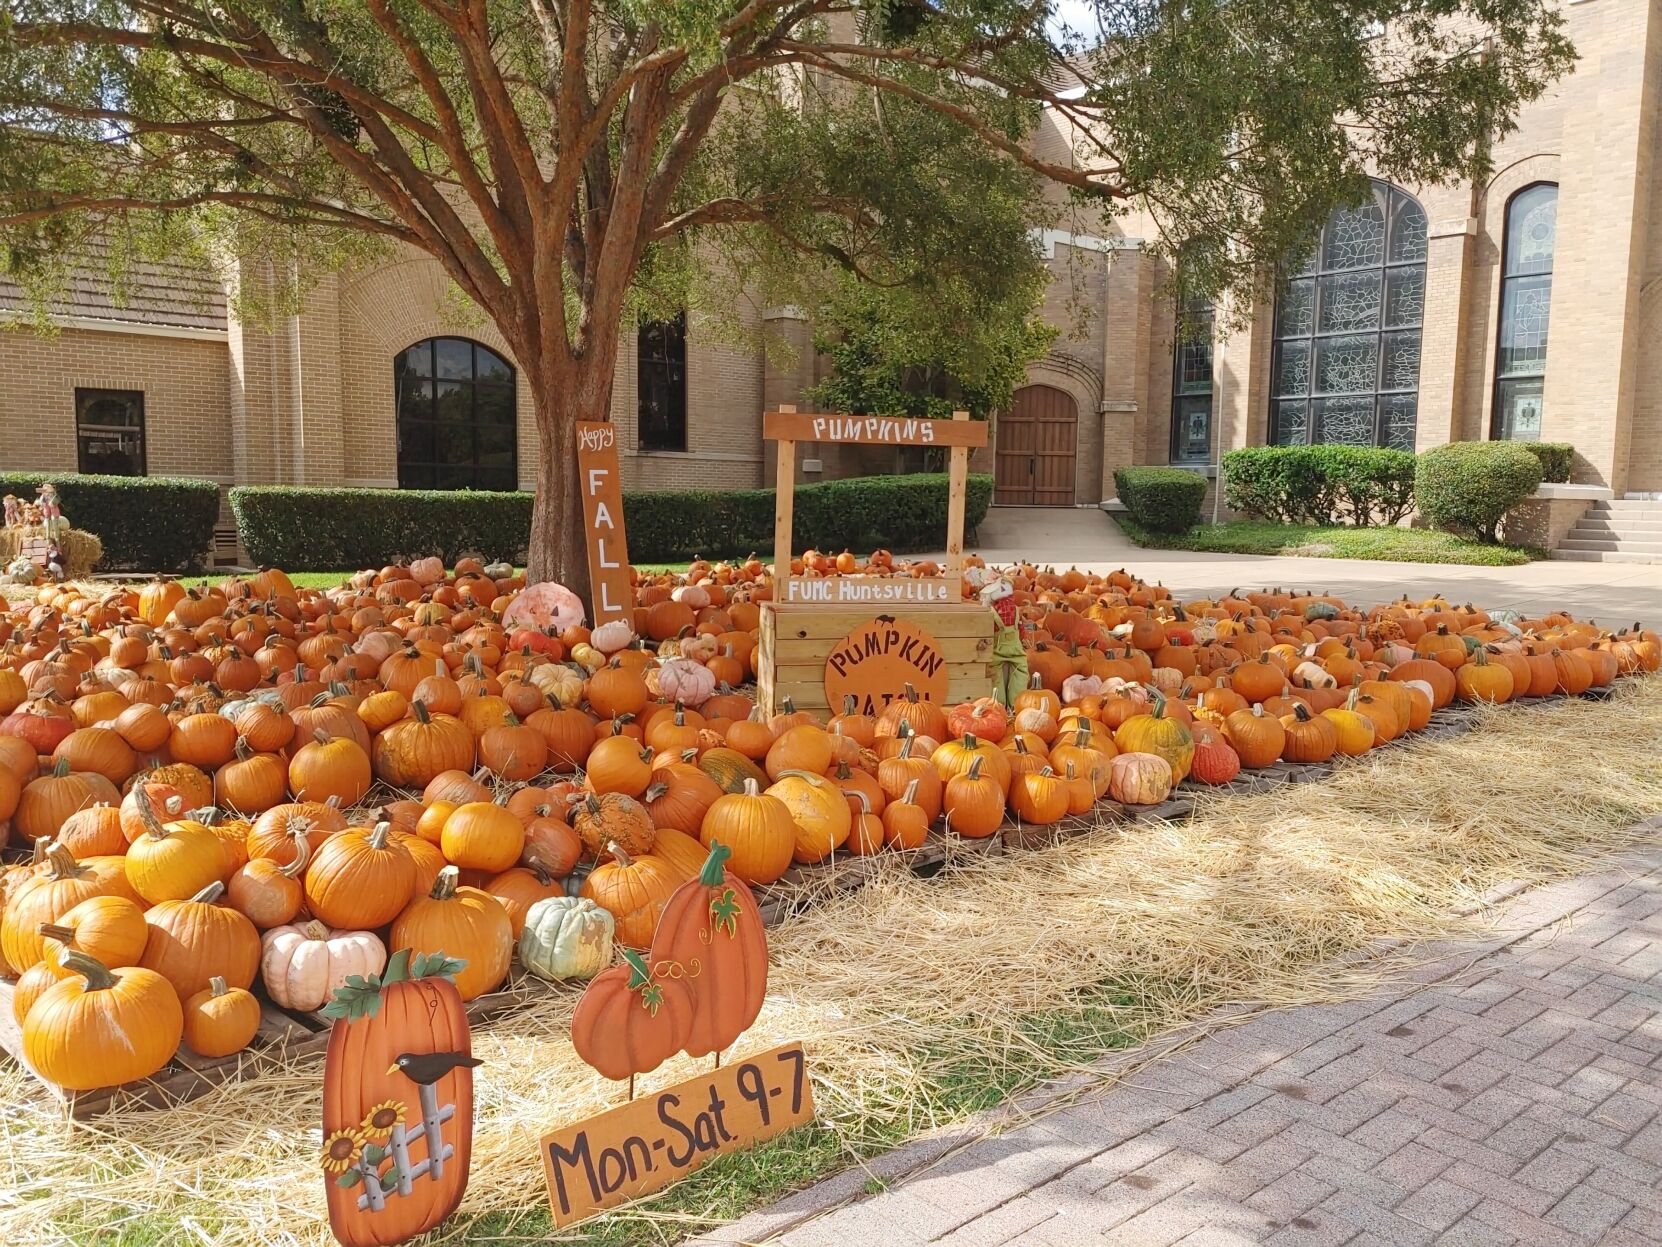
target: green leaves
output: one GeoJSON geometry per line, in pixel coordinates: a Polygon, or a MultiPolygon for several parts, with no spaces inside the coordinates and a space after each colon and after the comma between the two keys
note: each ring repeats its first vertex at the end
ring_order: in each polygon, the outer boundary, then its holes
{"type": "Polygon", "coordinates": [[[429,954],[413,953],[408,947],[393,952],[380,975],[351,975],[335,992],[332,1000],[318,1012],[331,1019],[352,1021],[374,1016],[379,1010],[384,989],[397,983],[432,978],[443,978],[451,980],[465,967],[465,961],[447,957],[441,950],[429,954]]]}

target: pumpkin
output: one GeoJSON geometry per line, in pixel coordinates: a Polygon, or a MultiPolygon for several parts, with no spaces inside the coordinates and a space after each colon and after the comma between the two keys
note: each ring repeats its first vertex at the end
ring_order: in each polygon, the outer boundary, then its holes
{"type": "Polygon", "coordinates": [[[594,793],[617,793],[638,799],[651,782],[653,751],[626,734],[609,735],[595,744],[586,761],[586,785],[594,793]]]}
{"type": "Polygon", "coordinates": [[[584,846],[574,829],[561,818],[550,815],[533,818],[525,827],[525,843],[520,862],[527,865],[539,864],[557,877],[569,875],[583,855],[584,846]]]}
{"type": "Polygon", "coordinates": [[[115,895],[92,896],[73,906],[54,921],[42,923],[38,929],[43,941],[43,963],[55,977],[65,977],[72,972],[64,965],[63,956],[71,950],[84,953],[111,969],[138,964],[146,944],[148,929],[140,906],[126,897],[115,895]]]}
{"type": "Polygon", "coordinates": [[[147,830],[132,842],[123,860],[128,883],[135,894],[151,904],[187,898],[227,876],[233,867],[224,843],[213,830],[197,820],[185,819],[161,823],[151,806],[146,785],[135,789],[135,808],[147,830]]]}
{"type": "Polygon", "coordinates": [[[852,813],[841,791],[819,774],[791,769],[781,771],[777,781],[765,791],[785,804],[796,830],[793,856],[795,861],[802,863],[818,862],[827,857],[846,841],[852,826],[852,813]]]}
{"type": "Polygon", "coordinates": [[[438,1225],[459,1205],[467,1186],[474,1114],[470,1029],[460,993],[446,975],[454,971],[455,962],[440,958],[412,958],[408,949],[396,951],[377,978],[341,986],[326,1008],[338,1018],[330,1037],[323,1078],[323,1115],[325,1186],[331,1231],[343,1247],[380,1247],[404,1241],[438,1225]],[[430,1173],[411,1186],[409,1196],[389,1195],[375,1211],[358,1209],[366,1167],[377,1173],[381,1162],[364,1162],[361,1148],[372,1143],[384,1157],[401,1108],[406,1127],[417,1128],[422,1120],[422,1088],[399,1066],[399,1059],[435,1053],[454,1054],[461,1058],[430,1084],[431,1103],[454,1106],[454,1114],[436,1126],[437,1137],[449,1156],[441,1174],[430,1173]]]}
{"type": "Polygon", "coordinates": [[[944,785],[954,777],[966,773],[974,761],[980,760],[982,773],[1004,789],[1008,789],[1012,774],[1011,756],[991,742],[981,740],[972,735],[966,735],[960,739],[946,741],[931,753],[931,761],[944,785]]]}
{"type": "Polygon", "coordinates": [[[1156,690],[1151,711],[1145,715],[1137,715],[1125,720],[1114,734],[1115,745],[1122,752],[1152,753],[1166,759],[1171,768],[1174,783],[1188,776],[1194,753],[1193,737],[1185,724],[1167,715],[1168,703],[1164,695],[1156,690]]]}
{"type": "Polygon", "coordinates": [[[875,731],[878,738],[901,735],[901,725],[905,724],[912,733],[940,740],[951,734],[947,725],[945,713],[934,703],[920,698],[915,686],[905,683],[902,695],[890,701],[878,717],[875,731]]]}
{"type": "Polygon", "coordinates": [[[64,963],[71,974],[47,990],[32,1006],[22,1025],[25,1058],[40,1077],[71,1091],[88,1091],[147,1078],[165,1066],[177,1050],[183,1034],[183,1008],[175,990],[162,976],[141,967],[109,968],[77,951],[65,954],[64,963]]]}
{"type": "Polygon", "coordinates": [[[593,978],[611,963],[615,921],[610,913],[586,897],[555,896],[536,901],[526,913],[518,942],[519,960],[528,972],[550,982],[593,978]]]}
{"type": "Polygon", "coordinates": [[[371,752],[373,773],[377,777],[396,788],[423,789],[436,775],[448,770],[471,771],[474,765],[475,749],[473,735],[462,722],[452,716],[431,714],[422,702],[411,703],[412,717],[393,724],[375,738],[371,752]]]}
{"type": "Polygon", "coordinates": [[[45,849],[46,865],[16,886],[0,915],[0,951],[7,964],[21,971],[34,965],[43,956],[44,942],[41,925],[56,923],[83,902],[95,897],[118,896],[137,901],[123,870],[124,859],[117,857],[98,857],[77,861],[63,845],[51,844],[45,849]]]}
{"type": "Polygon", "coordinates": [[[573,1012],[572,1041],[576,1054],[605,1077],[617,1080],[632,1079],[638,1074],[649,1073],[681,1049],[692,1026],[696,1006],[687,980],[653,968],[633,949],[623,949],[625,964],[603,971],[591,981],[573,1012]]]}
{"type": "Polygon", "coordinates": [[[44,962],[39,962],[19,975],[12,989],[12,1000],[11,1004],[13,1020],[20,1025],[26,1020],[29,1011],[41,996],[60,981],[60,977],[52,972],[44,962]]]}
{"type": "Polygon", "coordinates": [[[836,751],[836,743],[828,732],[812,724],[797,724],[780,733],[768,750],[763,766],[770,778],[776,780],[787,770],[807,771],[817,775],[822,773],[830,766],[836,751]]]}
{"type": "Polygon", "coordinates": [[[137,768],[137,758],[131,746],[115,731],[108,728],[89,726],[77,729],[61,740],[52,753],[53,761],[66,760],[72,772],[97,773],[113,784],[122,784],[137,768]]]}
{"type": "Polygon", "coordinates": [[[350,978],[378,975],[387,962],[387,951],[379,938],[371,932],[331,930],[319,921],[311,920],[298,925],[284,925],[268,931],[262,939],[261,979],[274,1003],[302,1012],[312,1012],[325,1007],[336,989],[350,978]]]}
{"type": "Polygon", "coordinates": [[[705,751],[697,760],[698,767],[721,787],[724,792],[737,794],[744,791],[747,779],[763,786],[770,782],[767,774],[750,759],[734,749],[719,747],[705,751]]]}
{"type": "Polygon", "coordinates": [[[732,1044],[756,1019],[766,995],[768,955],[761,914],[748,887],[724,868],[731,851],[716,841],[699,875],[680,886],[667,902],[652,941],[650,964],[678,963],[688,972],[695,1009],[681,1048],[691,1057],[718,1054],[732,1044]]]}
{"type": "Polygon", "coordinates": [[[667,701],[683,703],[692,708],[701,707],[714,695],[717,683],[715,673],[701,663],[688,658],[671,658],[662,664],[657,672],[658,693],[667,701]]]}
{"type": "Polygon", "coordinates": [[[906,736],[902,741],[899,752],[879,762],[876,771],[877,782],[887,801],[893,801],[910,792],[909,798],[924,811],[926,824],[931,823],[939,816],[944,783],[928,756],[917,752],[914,746],[915,737],[906,736]]]}
{"type": "Polygon", "coordinates": [[[1215,785],[1227,784],[1239,774],[1243,763],[1236,750],[1215,732],[1205,738],[1196,740],[1190,774],[1190,778],[1204,784],[1215,785]]]}
{"type": "Polygon", "coordinates": [[[445,820],[441,834],[440,846],[446,859],[462,868],[494,873],[506,870],[518,861],[524,847],[525,827],[514,814],[501,805],[486,800],[459,805],[445,820]]]}
{"type": "Polygon", "coordinates": [[[237,729],[231,722],[216,713],[195,713],[176,721],[169,739],[169,752],[174,761],[197,766],[210,771],[228,762],[233,757],[238,737],[237,729]]]}
{"type": "Polygon", "coordinates": [[[455,988],[466,1002],[497,988],[507,976],[516,940],[509,914],[497,898],[478,888],[458,886],[458,867],[445,866],[428,895],[414,898],[392,924],[389,937],[393,946],[420,954],[442,953],[463,963],[454,973],[455,988]]]}
{"type": "Polygon", "coordinates": [[[647,810],[634,798],[618,793],[605,793],[599,795],[589,794],[575,807],[572,818],[573,828],[590,854],[598,858],[613,843],[620,844],[632,857],[649,852],[655,837],[655,829],[647,810]]]}
{"type": "Polygon", "coordinates": [[[985,758],[977,755],[971,761],[966,771],[952,775],[945,785],[943,795],[944,818],[948,829],[967,838],[985,838],[991,836],[1004,821],[1005,792],[1003,786],[983,773],[985,758]]]}
{"type": "Polygon", "coordinates": [[[216,804],[238,812],[253,815],[283,803],[287,795],[287,772],[283,760],[274,753],[256,753],[250,750],[245,740],[239,738],[236,744],[234,760],[221,767],[214,776],[216,804]]]}
{"type": "Polygon", "coordinates": [[[416,865],[405,847],[391,839],[392,825],[382,822],[372,829],[350,828],[329,838],[316,852],[306,870],[304,888],[311,914],[331,927],[368,930],[388,924],[404,909],[416,888],[416,865]]]}
{"type": "Polygon", "coordinates": [[[1284,715],[1281,720],[1286,736],[1282,755],[1284,760],[1291,762],[1325,762],[1338,750],[1337,729],[1331,720],[1321,716],[1312,716],[1306,706],[1297,705],[1291,714],[1284,715]]]}
{"type": "Polygon", "coordinates": [[[1069,812],[1069,795],[1064,783],[1048,765],[1039,770],[1022,772],[1013,779],[1009,795],[1009,806],[1021,822],[1042,826],[1056,823],[1069,812]]]}
{"type": "MultiPolygon", "coordinates": [[[[109,804],[100,804],[82,809],[69,816],[60,827],[54,840],[69,849],[78,859],[93,856],[118,856],[127,852],[128,842],[122,829],[119,808],[109,804]]],[[[6,784],[5,772],[0,771],[0,789],[6,784]]]]}
{"type": "Polygon", "coordinates": [[[246,849],[249,860],[269,859],[281,865],[291,864],[301,855],[300,842],[305,841],[307,853],[315,852],[329,836],[346,828],[347,820],[335,806],[317,803],[284,803],[260,814],[251,825],[246,842],[246,849]]]}
{"type": "Polygon", "coordinates": [[[900,796],[889,801],[884,808],[881,818],[883,826],[885,847],[896,850],[909,850],[918,848],[925,842],[932,819],[917,799],[921,780],[914,779],[900,796]]]}
{"type": "Polygon", "coordinates": [[[948,733],[956,737],[971,736],[995,743],[1002,741],[1009,727],[1009,715],[1002,704],[990,697],[984,697],[954,707],[946,714],[948,733]]]}
{"type": "Polygon", "coordinates": [[[726,793],[712,804],[701,823],[700,838],[706,847],[718,841],[730,850],[729,868],[735,876],[751,883],[773,883],[789,868],[796,850],[798,830],[789,806],[771,793],[762,793],[755,779],[749,779],[742,793],[726,793]]]}
{"type": "Polygon", "coordinates": [[[547,695],[548,705],[533,712],[525,722],[544,738],[548,767],[567,775],[583,766],[595,743],[594,724],[590,716],[579,709],[566,709],[560,698],[551,693],[547,695]]]}
{"type": "Polygon", "coordinates": [[[501,780],[509,782],[523,782],[542,772],[548,764],[548,742],[536,728],[522,723],[510,712],[507,722],[489,727],[481,735],[479,743],[479,759],[482,765],[501,780]]]}
{"type": "Polygon", "coordinates": [[[1375,746],[1376,734],[1375,725],[1369,717],[1354,709],[1341,707],[1323,710],[1319,716],[1328,720],[1334,727],[1336,752],[1348,756],[1359,756],[1375,746]]]}
{"type": "Polygon", "coordinates": [[[226,886],[226,899],[233,908],[247,916],[258,929],[265,930],[291,923],[299,913],[305,898],[300,879],[310,861],[311,853],[310,842],[304,834],[297,834],[294,843],[297,851],[290,862],[283,864],[269,858],[250,859],[232,874],[226,886]]]}
{"type": "Polygon", "coordinates": [[[104,775],[92,772],[72,772],[68,758],[58,758],[48,772],[32,780],[21,789],[12,818],[12,827],[28,840],[54,838],[66,820],[78,811],[99,804],[116,805],[120,800],[120,793],[104,775]]]}
{"type": "Polygon", "coordinates": [[[246,1048],[256,1035],[261,1018],[260,1004],[246,989],[230,987],[222,976],[212,976],[208,987],[188,998],[183,1005],[183,1041],[193,1051],[203,1057],[215,1058],[229,1056],[246,1048]]]}
{"type": "Polygon", "coordinates": [[[683,763],[674,763],[654,769],[652,780],[643,797],[645,807],[659,831],[668,828],[697,836],[707,810],[724,794],[716,782],[696,766],[683,763]]]}
{"type": "Polygon", "coordinates": [[[311,740],[295,752],[287,766],[287,783],[297,802],[328,802],[332,799],[338,807],[346,808],[358,804],[372,785],[371,761],[366,752],[356,741],[344,736],[332,738],[318,728],[311,740]]]}
{"type": "Polygon", "coordinates": [[[643,949],[649,948],[661,912],[669,897],[683,880],[669,863],[648,853],[632,858],[622,845],[614,842],[606,847],[613,860],[598,864],[582,884],[579,895],[589,898],[611,913],[616,923],[615,936],[618,942],[628,948],[643,949]]]}
{"type": "Polygon", "coordinates": [[[144,916],[149,929],[140,964],[160,974],[172,984],[182,1001],[207,987],[215,974],[240,988],[251,986],[260,963],[260,936],[250,920],[238,911],[216,903],[224,893],[224,886],[216,880],[190,899],[165,901],[151,907],[144,916]]]}
{"type": "Polygon", "coordinates": [[[1128,752],[1117,755],[1109,764],[1109,794],[1116,800],[1124,804],[1141,805],[1155,805],[1167,799],[1173,786],[1171,767],[1164,757],[1148,753],[1128,752]]]}

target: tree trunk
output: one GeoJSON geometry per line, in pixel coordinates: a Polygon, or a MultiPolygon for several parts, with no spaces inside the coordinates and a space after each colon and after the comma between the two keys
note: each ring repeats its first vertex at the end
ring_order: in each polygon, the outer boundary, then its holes
{"type": "Polygon", "coordinates": [[[541,452],[528,555],[528,584],[554,580],[575,591],[592,610],[586,534],[577,469],[576,422],[609,420],[614,361],[608,358],[601,365],[578,359],[568,374],[556,369],[528,369],[541,452]]]}

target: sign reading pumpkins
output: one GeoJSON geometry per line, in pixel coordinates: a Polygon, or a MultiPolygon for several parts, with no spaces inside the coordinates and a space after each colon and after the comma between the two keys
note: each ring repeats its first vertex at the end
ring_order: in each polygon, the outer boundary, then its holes
{"type": "Polygon", "coordinates": [[[629,1104],[544,1136],[540,1146],[556,1224],[564,1227],[604,1209],[662,1188],[720,1154],[755,1144],[813,1117],[813,1104],[800,1045],[782,1048],[634,1101],[634,1078],[654,1070],[676,1053],[717,1058],[755,1021],[766,994],[768,954],[762,916],[747,885],[724,869],[731,850],[714,842],[700,874],[677,888],[666,901],[646,954],[625,947],[624,964],[602,972],[589,983],[573,1014],[572,1039],[577,1054],[605,1077],[631,1083],[629,1104]]]}
{"type": "Polygon", "coordinates": [[[461,1202],[468,1183],[474,1114],[472,1069],[481,1063],[471,1056],[469,1022],[453,978],[465,965],[440,953],[413,955],[407,947],[392,954],[381,974],[349,978],[322,1012],[335,1019],[327,1051],[323,1089],[323,1145],[320,1162],[325,1173],[330,1229],[343,1247],[391,1247],[439,1226],[461,1202]]]}
{"type": "Polygon", "coordinates": [[[879,715],[888,703],[912,689],[923,699],[943,705],[947,702],[950,672],[935,638],[911,621],[880,615],[840,640],[828,654],[825,670],[826,701],[828,706],[843,707],[851,696],[854,700],[854,714],[879,715]]]}
{"type": "Polygon", "coordinates": [[[633,597],[623,519],[623,505],[615,426],[609,422],[576,422],[578,471],[586,531],[593,611],[592,623],[596,626],[614,620],[631,618],[633,597]]]}

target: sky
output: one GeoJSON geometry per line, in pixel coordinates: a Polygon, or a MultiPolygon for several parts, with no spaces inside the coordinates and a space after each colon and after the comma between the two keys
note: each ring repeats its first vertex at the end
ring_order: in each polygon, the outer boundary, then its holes
{"type": "Polygon", "coordinates": [[[1065,23],[1076,31],[1085,32],[1095,32],[1096,24],[1090,0],[1056,0],[1053,18],[1065,23]]]}

